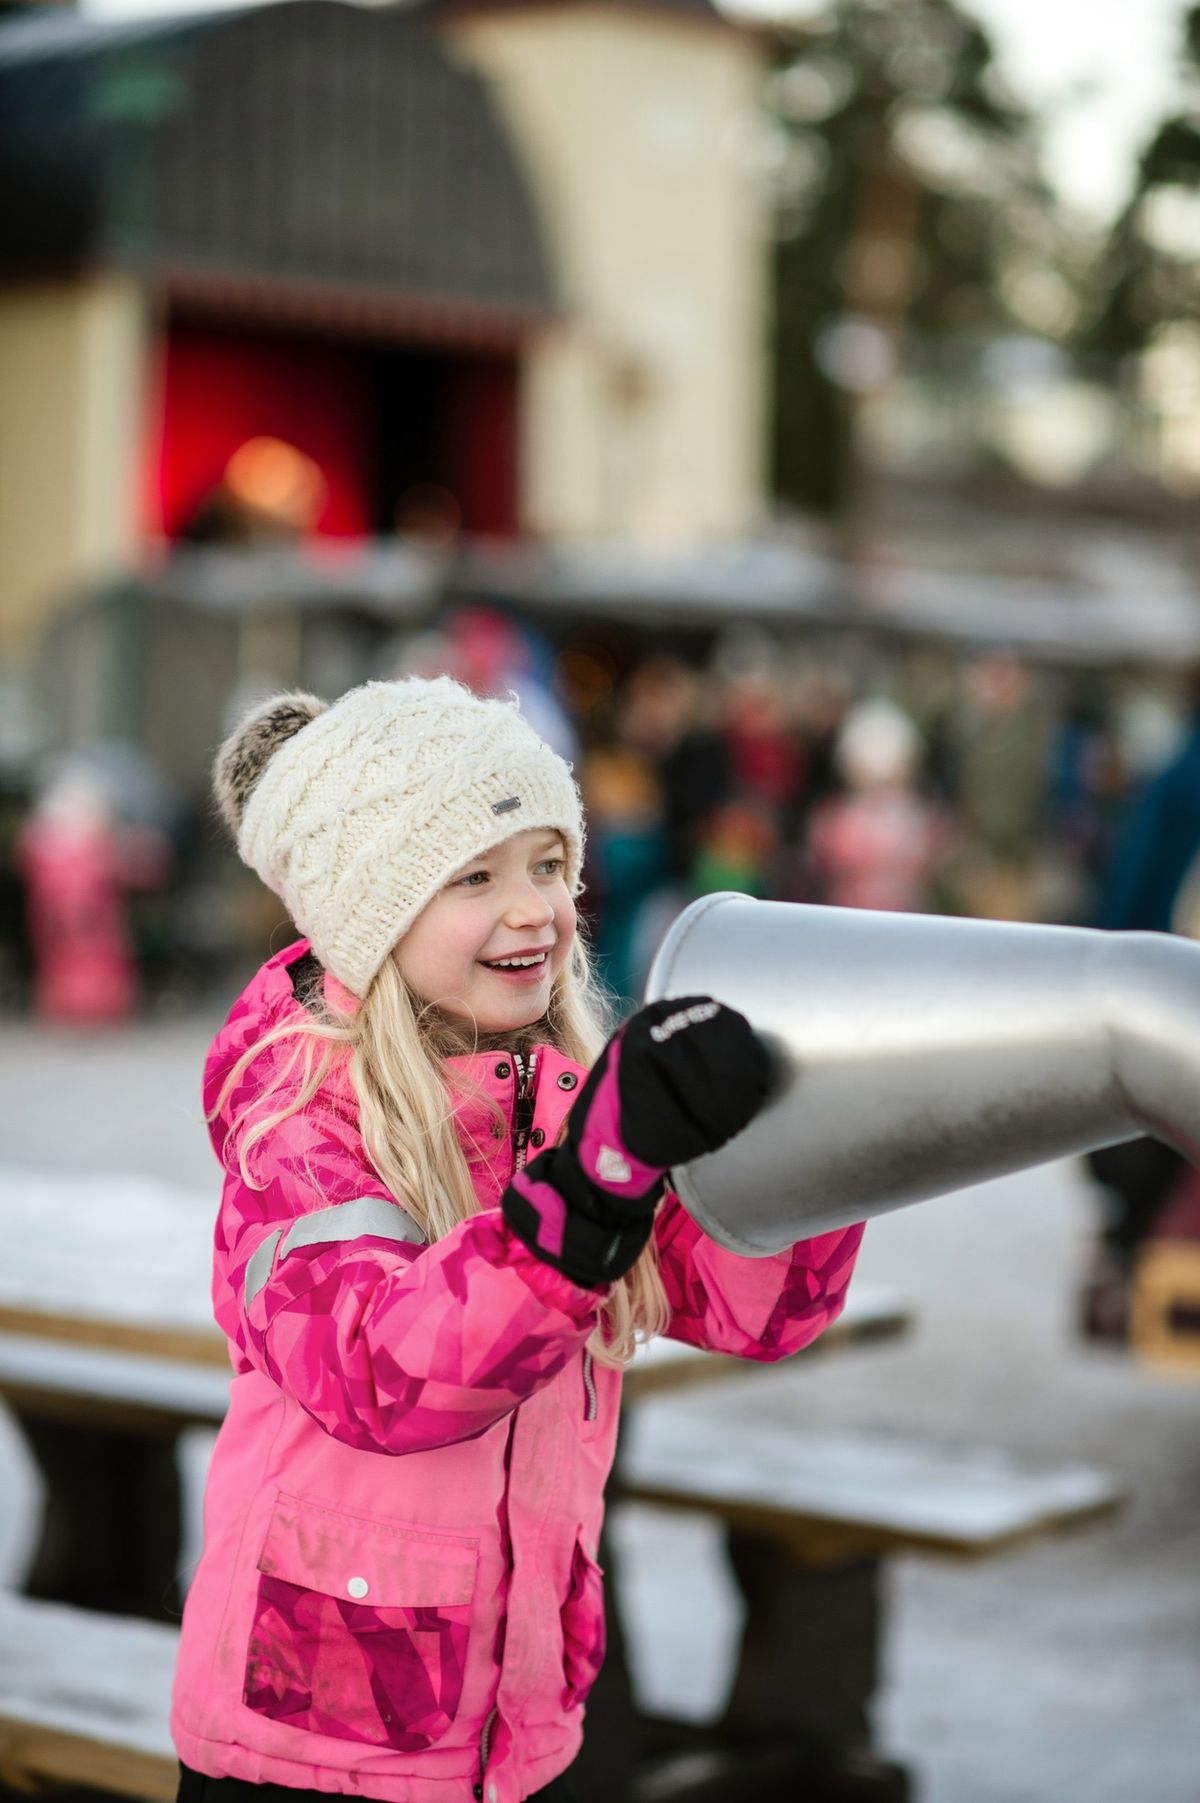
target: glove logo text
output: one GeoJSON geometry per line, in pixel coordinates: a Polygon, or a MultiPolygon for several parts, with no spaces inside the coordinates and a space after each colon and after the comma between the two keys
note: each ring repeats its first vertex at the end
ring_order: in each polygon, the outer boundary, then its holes
{"type": "Polygon", "coordinates": [[[650,1038],[659,1043],[664,1043],[673,1037],[675,1033],[689,1026],[699,1024],[715,1017],[720,1010],[720,1004],[714,1001],[698,1004],[668,1016],[662,1022],[650,1027],[650,1038]]]}

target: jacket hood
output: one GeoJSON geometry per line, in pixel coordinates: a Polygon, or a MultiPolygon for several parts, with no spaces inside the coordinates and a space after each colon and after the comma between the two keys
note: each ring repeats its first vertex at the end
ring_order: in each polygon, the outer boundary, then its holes
{"type": "MultiPolygon", "coordinates": [[[[203,1107],[215,1153],[223,1165],[230,1127],[252,1100],[267,1073],[262,1059],[255,1060],[238,1083],[221,1097],[232,1071],[243,1054],[273,1030],[304,1015],[304,983],[317,977],[334,986],[333,1001],[351,1008],[356,1001],[311,959],[308,939],[291,943],[262,966],[238,997],[209,1048],[203,1075],[203,1107]]],[[[455,1110],[460,1142],[478,1180],[484,1177],[480,1164],[493,1167],[484,1181],[484,1200],[496,1200],[506,1178],[507,1152],[502,1140],[492,1138],[497,1109],[511,1123],[514,1098],[514,1059],[502,1052],[494,1051],[449,1059],[448,1066],[469,1080],[455,1110]]],[[[536,1090],[557,1087],[555,1115],[567,1113],[580,1068],[548,1044],[536,1047],[536,1090]]],[[[348,1116],[357,1116],[357,1104],[346,1063],[335,1063],[321,1091],[334,1106],[343,1103],[348,1116]]],[[[284,1040],[279,1057],[291,1057],[291,1040],[284,1040]]]]}

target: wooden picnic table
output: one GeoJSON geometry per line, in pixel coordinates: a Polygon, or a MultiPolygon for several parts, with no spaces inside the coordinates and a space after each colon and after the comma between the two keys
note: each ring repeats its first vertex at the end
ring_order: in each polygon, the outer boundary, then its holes
{"type": "MultiPolygon", "coordinates": [[[[583,1803],[611,1803],[648,1759],[735,1749],[732,1772],[693,1792],[658,1783],[657,1795],[708,1803],[739,1803],[753,1793],[898,1803],[910,1793],[904,1768],[873,1757],[869,1717],[878,1677],[883,1614],[881,1567],[890,1550],[922,1548],[981,1555],[1032,1532],[1109,1508],[1115,1498],[1094,1473],[1034,1476],[994,1465],[985,1470],[877,1444],[817,1445],[811,1435],[785,1447],[764,1421],[748,1419],[735,1436],[695,1408],[701,1384],[794,1365],[766,1367],[660,1340],[639,1352],[627,1374],[625,1396],[635,1405],[618,1453],[615,1495],[707,1512],[726,1529],[732,1570],[747,1602],[747,1630],[728,1711],[713,1732],[646,1720],[635,1706],[619,1620],[610,1612],[610,1655],[589,1705],[589,1733],[575,1779],[583,1803]]],[[[176,1620],[181,1503],[176,1451],[181,1431],[220,1424],[227,1404],[229,1367],[226,1343],[210,1319],[209,1288],[216,1196],[132,1176],[75,1177],[0,1170],[0,1393],[15,1411],[46,1477],[45,1529],[28,1586],[31,1595],[123,1614],[176,1620]]],[[[806,1366],[841,1350],[897,1337],[913,1323],[901,1297],[855,1283],[842,1318],[798,1358],[806,1366]]]]}

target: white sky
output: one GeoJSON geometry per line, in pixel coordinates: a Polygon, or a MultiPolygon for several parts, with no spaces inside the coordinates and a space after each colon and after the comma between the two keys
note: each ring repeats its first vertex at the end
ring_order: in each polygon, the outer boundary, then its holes
{"type": "Polygon", "coordinates": [[[1087,211],[1106,218],[1122,204],[1139,148],[1177,95],[1178,48],[1186,0],[969,0],[970,8],[989,30],[1019,95],[1033,102],[1052,101],[1046,149],[1050,172],[1063,194],[1087,211]]]}
{"type": "MultiPolygon", "coordinates": [[[[1016,92],[1035,107],[1047,102],[1052,115],[1046,143],[1048,172],[1066,198],[1098,222],[1110,217],[1124,198],[1137,150],[1175,93],[1176,48],[1187,0],[961,0],[989,29],[1016,92]]],[[[170,12],[194,12],[210,0],[81,0],[82,10],[100,18],[170,12]]],[[[803,17],[819,10],[821,0],[720,0],[727,10],[755,15],[803,17]]]]}
{"type": "MultiPolygon", "coordinates": [[[[1051,120],[1046,140],[1047,171],[1065,197],[1093,219],[1107,220],[1124,199],[1138,150],[1176,92],[1177,51],[1187,0],[958,0],[986,26],[1017,95],[1036,108],[1048,102],[1051,120]]],[[[730,11],[784,18],[809,16],[821,10],[821,0],[720,0],[730,11]]]]}

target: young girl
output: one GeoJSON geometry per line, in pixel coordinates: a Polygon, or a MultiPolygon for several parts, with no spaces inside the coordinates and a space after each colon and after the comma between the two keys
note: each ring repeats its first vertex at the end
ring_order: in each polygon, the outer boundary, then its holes
{"type": "Polygon", "coordinates": [[[771,1259],[743,1260],[709,1242],[663,1185],[668,1167],[719,1146],[752,1119],[766,1092],[765,1053],[741,1015],[699,997],[644,1008],[606,1045],[574,914],[584,831],[571,772],[506,703],[480,700],[447,678],[368,684],[329,706],[307,695],[281,696],[255,710],[218,753],[215,786],[243,857],[281,898],[307,937],[270,959],[235,1005],[207,1060],[204,1100],[226,1179],[216,1238],[214,1312],[230,1340],[235,1378],[207,1482],[204,1552],[187,1599],[172,1719],[186,1803],[233,1803],[247,1783],[408,1803],[508,1803],[570,1796],[560,1779],[580,1746],[584,1701],[603,1657],[603,1607],[596,1553],[624,1365],[637,1338],[658,1332],[748,1358],[776,1359],[811,1341],[840,1309],[860,1230],[831,1234],[771,1259]]]}

